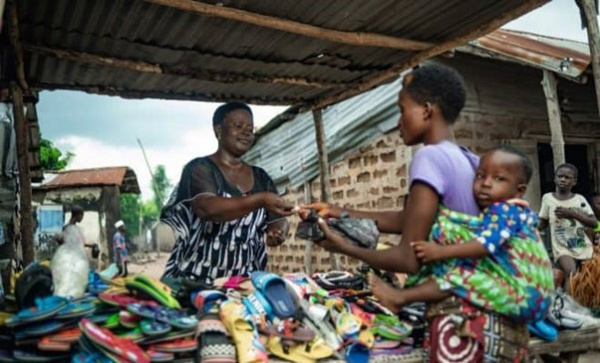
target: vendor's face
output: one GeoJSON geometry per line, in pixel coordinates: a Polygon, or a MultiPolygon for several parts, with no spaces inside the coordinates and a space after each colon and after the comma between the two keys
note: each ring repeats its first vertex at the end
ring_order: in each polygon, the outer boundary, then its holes
{"type": "Polygon", "coordinates": [[[237,156],[243,155],[252,145],[254,141],[254,126],[252,116],[250,113],[243,109],[239,109],[230,112],[226,115],[220,127],[220,135],[218,130],[217,132],[219,137],[219,145],[237,156]]]}

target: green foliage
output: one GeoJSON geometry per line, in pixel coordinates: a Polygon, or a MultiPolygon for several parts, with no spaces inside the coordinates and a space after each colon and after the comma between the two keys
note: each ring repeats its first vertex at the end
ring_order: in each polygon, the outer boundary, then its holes
{"type": "Polygon", "coordinates": [[[135,194],[126,193],[120,195],[121,216],[125,224],[126,224],[129,236],[137,236],[140,232],[139,228],[140,208],[140,197],[135,194]]]}
{"type": "Polygon", "coordinates": [[[152,180],[152,186],[154,194],[153,200],[158,210],[162,208],[167,197],[167,194],[172,185],[166,174],[166,170],[164,165],[159,165],[154,169],[154,174],[152,180]]]}
{"type": "Polygon", "coordinates": [[[64,170],[72,160],[75,154],[69,151],[65,154],[54,145],[53,142],[42,138],[40,145],[40,159],[42,170],[47,171],[53,171],[64,170]]]}

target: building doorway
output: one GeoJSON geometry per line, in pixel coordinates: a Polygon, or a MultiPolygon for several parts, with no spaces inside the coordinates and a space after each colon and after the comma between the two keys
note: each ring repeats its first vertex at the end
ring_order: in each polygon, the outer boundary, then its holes
{"type": "MultiPolygon", "coordinates": [[[[577,185],[573,188],[573,192],[588,197],[592,194],[594,185],[593,175],[590,171],[589,154],[588,145],[580,144],[569,144],[565,146],[565,156],[566,162],[575,165],[578,170],[578,180],[577,185]]],[[[552,146],[548,143],[538,143],[538,156],[540,180],[540,187],[542,194],[555,191],[554,178],[554,172],[555,168],[553,160],[552,146]]]]}

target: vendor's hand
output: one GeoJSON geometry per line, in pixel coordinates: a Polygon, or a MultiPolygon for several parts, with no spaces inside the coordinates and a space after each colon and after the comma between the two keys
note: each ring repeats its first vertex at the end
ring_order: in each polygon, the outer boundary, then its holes
{"type": "Polygon", "coordinates": [[[264,207],[270,212],[276,214],[280,216],[288,216],[296,213],[294,206],[290,204],[284,199],[274,193],[266,192],[261,195],[264,207]]]}
{"type": "Polygon", "coordinates": [[[308,215],[310,209],[314,209],[321,217],[326,218],[340,218],[340,215],[343,209],[338,206],[334,205],[320,202],[321,203],[314,203],[300,206],[300,211],[299,213],[301,218],[305,219],[308,215]]]}
{"type": "Polygon", "coordinates": [[[324,233],[325,239],[321,241],[315,243],[330,252],[339,253],[344,253],[346,247],[350,244],[342,237],[338,234],[330,230],[327,224],[323,218],[319,218],[318,222],[319,226],[324,233]]]}
{"type": "Polygon", "coordinates": [[[557,218],[573,219],[573,211],[569,209],[562,207],[557,207],[555,210],[555,214],[557,218]]]}
{"type": "Polygon", "coordinates": [[[422,241],[419,241],[411,243],[415,251],[416,256],[424,263],[430,263],[428,262],[438,261],[443,259],[443,247],[434,243],[430,242],[422,241]]]}

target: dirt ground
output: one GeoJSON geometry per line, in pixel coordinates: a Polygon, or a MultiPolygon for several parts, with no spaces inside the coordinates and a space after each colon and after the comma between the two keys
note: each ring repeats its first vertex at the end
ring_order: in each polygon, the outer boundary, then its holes
{"type": "MultiPolygon", "coordinates": [[[[149,276],[155,278],[159,279],[164,271],[165,266],[169,256],[169,254],[163,252],[158,255],[155,252],[147,254],[153,261],[142,264],[136,264],[132,263],[129,267],[129,272],[132,274],[136,274],[141,273],[149,276]]],[[[591,351],[579,357],[579,363],[600,363],[600,351],[591,351]]]]}

